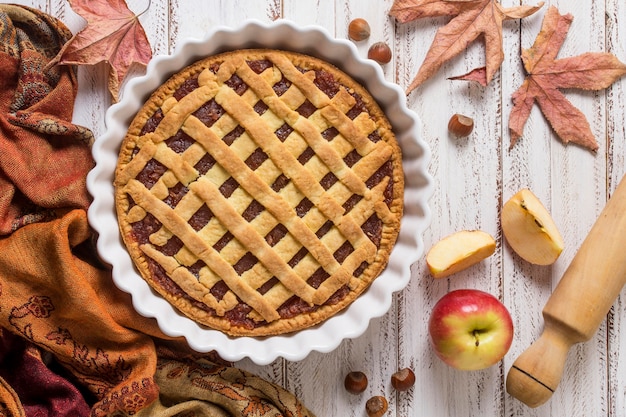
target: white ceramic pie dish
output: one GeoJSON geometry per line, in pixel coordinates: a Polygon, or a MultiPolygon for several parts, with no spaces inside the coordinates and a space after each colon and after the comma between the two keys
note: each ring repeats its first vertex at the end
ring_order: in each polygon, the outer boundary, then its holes
{"type": "Polygon", "coordinates": [[[184,336],[192,348],[200,352],[217,351],[225,360],[236,361],[247,357],[259,365],[267,364],[280,357],[294,361],[303,359],[312,351],[329,352],[336,348],[344,339],[357,337],[364,333],[371,319],[385,314],[391,306],[393,293],[403,289],[411,278],[410,266],[424,253],[422,235],[430,220],[428,201],[432,193],[432,181],[427,169],[430,158],[430,149],[421,137],[419,118],[406,105],[405,93],[396,85],[386,81],[379,65],[372,61],[361,58],[354,44],[348,40],[334,39],[321,27],[300,27],[287,21],[281,20],[270,23],[247,21],[237,28],[216,27],[203,38],[183,41],[172,55],[154,57],[148,67],[145,75],[130,80],[124,88],[121,100],[109,108],[105,117],[107,129],[104,135],[97,139],[93,147],[93,155],[97,164],[87,177],[87,186],[94,199],[87,214],[91,225],[99,235],[97,245],[101,258],[112,266],[112,278],[119,288],[131,294],[134,307],[142,315],[155,318],[163,332],[172,336],[184,336]],[[316,56],[334,64],[362,83],[377,100],[389,118],[403,151],[403,164],[405,172],[405,211],[399,236],[386,269],[373,283],[370,288],[341,313],[312,328],[287,335],[261,338],[241,337],[230,337],[221,332],[207,328],[187,318],[151,289],[134,268],[132,261],[121,239],[115,210],[113,180],[120,144],[132,119],[152,92],[174,73],[200,58],[224,51],[251,47],[260,47],[291,50],[316,56]]]}

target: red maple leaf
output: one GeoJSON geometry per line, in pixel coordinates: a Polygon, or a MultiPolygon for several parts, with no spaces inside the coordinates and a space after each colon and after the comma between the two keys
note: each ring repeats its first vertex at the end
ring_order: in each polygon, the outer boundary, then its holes
{"type": "Polygon", "coordinates": [[[101,62],[107,62],[110,68],[108,86],[110,92],[114,100],[118,99],[120,86],[126,75],[133,64],[146,65],[152,57],[152,50],[144,30],[139,21],[139,16],[129,10],[124,0],[68,0],[73,10],[87,21],[87,25],[67,42],[59,53],[53,60],[50,65],[58,64],[67,65],[94,65],[101,62]]]}
{"type": "Polygon", "coordinates": [[[610,53],[587,53],[574,57],[555,59],[565,39],[574,18],[569,14],[561,16],[557,8],[552,5],[547,12],[540,31],[532,47],[522,51],[522,58],[527,75],[522,85],[512,96],[514,106],[509,117],[509,126],[512,147],[522,135],[524,125],[529,116],[532,106],[536,102],[555,132],[564,143],[573,142],[594,151],[598,149],[598,144],[584,115],[568,101],[559,88],[591,90],[598,90],[606,88],[626,73],[626,66],[610,53]]]}

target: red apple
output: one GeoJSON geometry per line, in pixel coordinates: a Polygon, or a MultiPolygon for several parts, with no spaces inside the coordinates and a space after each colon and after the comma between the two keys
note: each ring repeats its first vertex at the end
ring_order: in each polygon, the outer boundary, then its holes
{"type": "Polygon", "coordinates": [[[508,351],[511,345],[513,337],[513,322],[507,309],[499,300],[489,293],[473,289],[462,289],[449,292],[440,299],[434,307],[429,322],[429,331],[431,343],[438,357],[452,367],[463,370],[477,370],[489,367],[500,361],[508,351]]]}

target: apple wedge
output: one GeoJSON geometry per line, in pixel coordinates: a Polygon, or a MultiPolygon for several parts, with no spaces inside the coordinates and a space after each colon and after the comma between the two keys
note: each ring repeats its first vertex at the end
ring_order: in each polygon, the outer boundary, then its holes
{"type": "Polygon", "coordinates": [[[514,195],[504,204],[502,211],[502,231],[511,248],[522,258],[531,263],[539,265],[549,265],[555,262],[560,255],[564,247],[563,239],[551,215],[541,202],[530,190],[525,188],[514,195]]]}
{"type": "Polygon", "coordinates": [[[467,268],[492,255],[495,251],[496,243],[493,237],[489,234],[480,230],[463,230],[452,234],[442,239],[433,246],[427,254],[426,261],[431,274],[434,278],[442,278],[467,268]]]}

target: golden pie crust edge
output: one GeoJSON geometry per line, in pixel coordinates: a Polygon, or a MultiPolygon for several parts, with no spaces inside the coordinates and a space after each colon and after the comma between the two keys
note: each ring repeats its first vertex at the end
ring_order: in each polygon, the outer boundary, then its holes
{"type": "Polygon", "coordinates": [[[373,97],[362,85],[328,62],[308,55],[287,51],[268,49],[253,49],[227,52],[201,59],[173,75],[153,92],[134,118],[121,145],[114,183],[115,187],[115,203],[121,236],[129,254],[142,278],[162,297],[187,316],[198,323],[233,336],[270,336],[290,333],[311,327],[324,321],[341,311],[361,295],[382,272],[389,262],[389,257],[398,237],[403,211],[404,179],[401,150],[387,118],[373,97]],[[322,305],[316,310],[284,319],[279,319],[253,329],[235,326],[226,318],[209,314],[193,305],[188,299],[176,296],[165,290],[154,280],[144,254],[137,243],[132,237],[132,225],[128,222],[126,217],[130,205],[127,193],[123,191],[123,183],[118,182],[119,174],[131,159],[140,133],[145,124],[162,105],[189,78],[199,73],[216,62],[221,63],[230,55],[243,55],[246,60],[264,59],[267,53],[271,54],[278,53],[287,57],[297,67],[307,69],[321,69],[331,74],[342,87],[352,90],[360,96],[369,114],[376,124],[379,135],[392,149],[393,198],[389,208],[394,217],[383,224],[380,244],[374,259],[357,280],[357,285],[351,287],[347,295],[338,302],[331,305],[322,305]]]}

